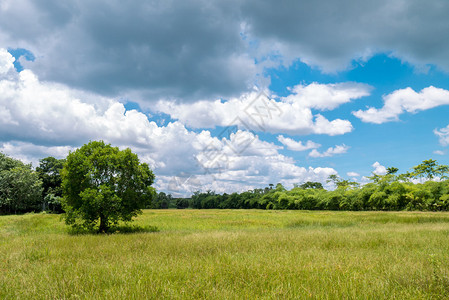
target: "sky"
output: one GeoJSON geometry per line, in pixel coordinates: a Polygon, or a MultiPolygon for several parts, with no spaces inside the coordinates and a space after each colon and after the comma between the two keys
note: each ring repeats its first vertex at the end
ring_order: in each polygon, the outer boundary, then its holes
{"type": "Polygon", "coordinates": [[[448,165],[449,125],[449,3],[445,0],[307,1],[267,1],[243,0],[216,1],[212,0],[162,1],[133,0],[126,3],[116,0],[79,1],[33,0],[0,0],[0,151],[38,167],[39,159],[51,156],[61,158],[91,140],[103,140],[121,148],[131,148],[143,162],[148,163],[156,176],[155,188],[176,196],[185,196],[197,191],[238,192],[280,183],[289,188],[307,181],[325,182],[331,174],[364,183],[371,174],[384,174],[387,167],[397,167],[401,173],[429,158],[448,165]]]}

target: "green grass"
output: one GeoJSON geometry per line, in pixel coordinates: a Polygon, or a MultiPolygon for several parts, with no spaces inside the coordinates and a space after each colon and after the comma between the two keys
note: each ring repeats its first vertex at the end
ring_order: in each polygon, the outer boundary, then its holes
{"type": "Polygon", "coordinates": [[[88,234],[71,234],[58,215],[30,214],[19,216],[0,216],[0,299],[309,299],[445,299],[449,293],[449,213],[407,212],[344,212],[229,210],[146,210],[134,223],[137,228],[158,228],[158,232],[140,232],[108,235],[88,234]]]}

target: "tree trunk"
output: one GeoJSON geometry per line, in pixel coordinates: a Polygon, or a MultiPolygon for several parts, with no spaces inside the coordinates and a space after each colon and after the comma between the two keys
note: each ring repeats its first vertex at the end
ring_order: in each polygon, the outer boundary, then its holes
{"type": "Polygon", "coordinates": [[[108,223],[108,219],[102,214],[100,214],[100,223],[99,232],[102,233],[107,233],[107,232],[109,228],[108,223]]]}

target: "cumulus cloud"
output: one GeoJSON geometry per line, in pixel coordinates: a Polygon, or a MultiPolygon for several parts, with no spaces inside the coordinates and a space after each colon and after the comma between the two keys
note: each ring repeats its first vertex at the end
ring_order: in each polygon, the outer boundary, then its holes
{"type": "Polygon", "coordinates": [[[399,119],[399,115],[405,112],[412,113],[429,109],[439,106],[449,104],[449,91],[447,90],[431,86],[421,90],[420,92],[415,92],[412,88],[407,88],[394,91],[394,92],[383,97],[384,105],[382,108],[378,109],[371,107],[366,110],[359,110],[352,113],[364,122],[374,123],[379,124],[392,121],[395,121],[399,119]]]}
{"type": "Polygon", "coordinates": [[[75,150],[75,148],[71,146],[49,146],[37,145],[30,143],[22,142],[8,142],[0,143],[0,152],[7,154],[19,159],[25,163],[30,163],[34,167],[38,167],[40,159],[50,156],[60,159],[64,158],[68,155],[69,151],[75,150]]]}
{"type": "Polygon", "coordinates": [[[216,126],[223,126],[236,125],[257,131],[266,131],[272,133],[307,134],[315,133],[317,134],[338,135],[350,132],[353,128],[349,121],[340,119],[328,120],[322,114],[313,114],[312,109],[321,110],[334,109],[340,105],[368,95],[371,87],[365,84],[351,83],[323,84],[313,83],[306,86],[300,84],[291,89],[291,94],[276,101],[263,92],[257,92],[245,93],[238,98],[232,98],[227,101],[217,100],[213,102],[203,101],[192,103],[180,103],[172,101],[159,101],[154,109],[167,114],[185,124],[194,128],[212,128],[216,126]]]}
{"type": "Polygon", "coordinates": [[[0,51],[0,75],[4,75],[14,68],[13,64],[15,60],[13,56],[9,53],[5,51],[0,51]]]}
{"type": "Polygon", "coordinates": [[[151,1],[137,0],[125,6],[119,0],[82,1],[62,1],[2,0],[0,8],[0,44],[13,48],[26,48],[36,55],[35,62],[23,62],[45,81],[55,81],[106,95],[136,95],[143,101],[153,102],[162,98],[209,99],[239,95],[263,75],[263,67],[276,67],[298,60],[328,72],[345,69],[350,66],[352,60],[365,60],[375,53],[386,52],[405,61],[421,66],[434,64],[445,70],[449,70],[449,41],[444,37],[449,28],[448,12],[449,4],[444,0],[436,0],[430,5],[417,0],[343,1],[299,1],[280,6],[277,1],[208,1],[200,0],[178,1],[151,1]]]}
{"type": "Polygon", "coordinates": [[[303,151],[312,149],[319,148],[321,145],[310,140],[308,140],[304,145],[302,141],[295,141],[292,139],[282,136],[284,135],[279,135],[277,138],[279,142],[280,142],[284,145],[290,150],[297,151],[303,151]]]}
{"type": "Polygon", "coordinates": [[[333,156],[337,154],[342,154],[347,152],[347,151],[350,147],[343,144],[344,145],[336,145],[338,146],[328,148],[326,151],[321,153],[315,149],[312,150],[308,155],[311,157],[329,157],[333,156]]]}
{"type": "Polygon", "coordinates": [[[0,151],[37,166],[39,159],[49,156],[65,157],[69,151],[91,140],[102,139],[122,148],[129,147],[138,154],[141,160],[148,163],[157,175],[156,188],[184,195],[190,193],[192,184],[205,190],[212,189],[218,192],[228,192],[266,186],[267,184],[281,182],[287,186],[307,180],[324,181],[331,174],[337,174],[333,168],[308,168],[297,166],[292,158],[282,155],[277,151],[283,147],[262,140],[253,132],[236,129],[216,137],[206,130],[198,132],[191,131],[178,121],[161,126],[152,121],[144,114],[135,110],[126,110],[123,104],[113,99],[75,90],[62,85],[43,82],[30,70],[17,72],[10,68],[13,61],[4,49],[0,49],[0,65],[9,71],[0,74],[0,105],[3,118],[0,118],[0,151]],[[180,182],[179,178],[188,178],[176,190],[173,183],[180,182]]]}
{"type": "Polygon", "coordinates": [[[229,138],[218,139],[214,138],[197,153],[196,158],[204,170],[196,173],[185,172],[169,178],[161,185],[175,193],[179,192],[183,189],[194,191],[200,189],[204,191],[209,189],[219,192],[241,191],[266,186],[270,183],[280,182],[290,189],[294,183],[309,181],[316,181],[324,183],[328,176],[337,173],[333,168],[311,167],[306,168],[295,165],[294,160],[277,152],[278,146],[260,140],[250,132],[238,131],[229,138]],[[240,146],[242,139],[253,139],[248,147],[239,148],[235,144],[236,140],[240,146]]]}
{"type": "Polygon", "coordinates": [[[435,154],[440,155],[445,155],[445,152],[440,150],[436,150],[432,152],[435,154]]]}
{"type": "Polygon", "coordinates": [[[388,172],[387,171],[386,167],[382,165],[378,162],[376,161],[372,166],[374,169],[375,170],[371,173],[378,175],[384,175],[388,172]]]}
{"type": "Polygon", "coordinates": [[[353,99],[357,99],[363,97],[368,96],[372,87],[368,85],[359,83],[347,82],[332,84],[320,84],[315,82],[308,85],[302,85],[302,84],[295,86],[290,90],[291,94],[283,99],[286,103],[301,103],[301,106],[321,110],[331,110],[336,108],[345,103],[349,102],[353,99]]]}
{"type": "MultiPolygon", "coordinates": [[[[285,186],[291,188],[294,183],[306,181],[318,181],[324,183],[328,176],[337,173],[333,168],[321,167],[314,168],[297,166],[292,158],[279,154],[280,147],[268,142],[260,140],[258,136],[248,131],[237,130],[226,137],[212,137],[208,131],[201,132],[192,144],[194,148],[193,157],[196,163],[175,172],[163,173],[158,182],[158,188],[165,190],[176,195],[184,195],[199,190],[213,190],[220,193],[227,192],[242,191],[250,189],[265,187],[270,183],[282,182],[285,186]]],[[[183,145],[184,149],[190,145],[183,145]]],[[[163,151],[164,155],[171,155],[163,151]]]]}

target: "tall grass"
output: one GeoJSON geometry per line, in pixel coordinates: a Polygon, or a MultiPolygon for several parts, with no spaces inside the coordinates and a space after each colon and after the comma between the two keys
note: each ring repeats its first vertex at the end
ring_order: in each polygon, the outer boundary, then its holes
{"type": "Polygon", "coordinates": [[[330,212],[234,210],[148,210],[136,220],[136,226],[158,226],[159,232],[104,235],[72,235],[57,215],[36,214],[0,217],[0,299],[242,299],[392,299],[445,299],[449,293],[449,213],[397,212],[330,212]]]}

